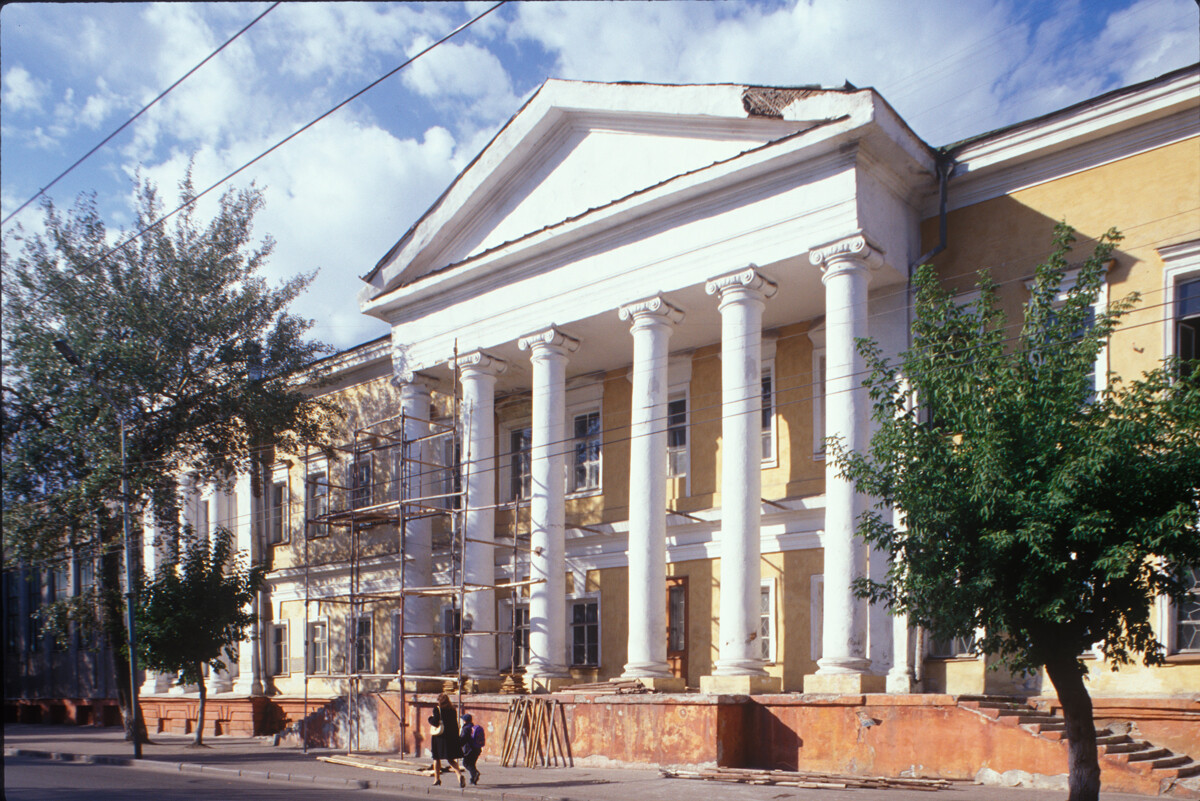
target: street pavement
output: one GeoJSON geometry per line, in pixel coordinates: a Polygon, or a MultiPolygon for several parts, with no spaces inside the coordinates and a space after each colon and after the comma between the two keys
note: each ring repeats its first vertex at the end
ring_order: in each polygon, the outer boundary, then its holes
{"type": "MultiPolygon", "coordinates": [[[[10,766],[28,774],[31,760],[40,759],[61,770],[63,790],[80,781],[80,766],[105,767],[93,788],[127,771],[142,787],[158,785],[172,794],[154,796],[159,799],[192,797],[176,794],[184,782],[198,778],[215,782],[242,782],[248,794],[230,794],[230,798],[270,798],[276,795],[262,795],[263,783],[276,784],[292,799],[337,798],[350,791],[399,797],[466,799],[481,801],[679,801],[686,798],[738,801],[776,801],[784,799],[843,801],[1060,801],[1065,791],[994,787],[961,782],[935,792],[901,789],[817,790],[778,786],[759,786],[662,777],[656,767],[594,767],[504,768],[487,750],[479,765],[482,774],[481,785],[460,790],[452,773],[443,775],[443,786],[434,788],[429,777],[387,773],[322,762],[316,756],[345,752],[271,745],[271,739],[223,736],[205,737],[205,747],[192,747],[190,736],[157,734],[143,749],[143,760],[136,762],[120,728],[9,724],[4,727],[6,793],[10,766]]],[[[1102,792],[1104,801],[1145,801],[1143,796],[1102,792]]],[[[10,795],[16,798],[73,798],[69,795],[10,795]]],[[[203,794],[197,784],[195,798],[222,798],[227,796],[203,794]]],[[[138,798],[129,786],[129,796],[110,796],[138,798]]]]}

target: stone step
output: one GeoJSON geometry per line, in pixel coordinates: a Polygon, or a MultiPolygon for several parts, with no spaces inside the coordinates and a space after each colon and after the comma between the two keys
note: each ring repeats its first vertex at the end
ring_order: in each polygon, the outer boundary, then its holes
{"type": "Polygon", "coordinates": [[[1098,751],[1103,754],[1110,755],[1134,753],[1143,750],[1148,747],[1148,743],[1134,741],[1126,736],[1124,742],[1120,742],[1108,744],[1098,745],[1098,751]]]}
{"type": "Polygon", "coordinates": [[[1129,743],[1133,740],[1126,734],[1114,734],[1112,733],[1102,734],[1098,732],[1096,740],[1098,746],[1104,746],[1129,743]]]}
{"type": "Polygon", "coordinates": [[[1146,748],[1133,752],[1119,754],[1115,755],[1114,759],[1119,762],[1125,762],[1131,764],[1142,762],[1149,762],[1164,757],[1173,756],[1172,752],[1165,748],[1154,747],[1148,743],[1145,743],[1146,748]]]}
{"type": "Polygon", "coordinates": [[[1044,735],[1052,732],[1065,734],[1066,723],[1062,721],[1049,720],[1045,722],[1038,722],[1027,725],[1023,727],[1035,734],[1044,735]]]}
{"type": "Polygon", "coordinates": [[[1200,776],[1200,763],[1189,759],[1186,763],[1181,765],[1156,769],[1153,774],[1162,776],[1164,778],[1180,778],[1178,779],[1200,776]]]}

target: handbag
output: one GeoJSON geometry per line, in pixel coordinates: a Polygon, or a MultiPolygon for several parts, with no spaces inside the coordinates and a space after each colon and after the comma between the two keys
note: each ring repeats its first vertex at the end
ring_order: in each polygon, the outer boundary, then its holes
{"type": "MultiPolygon", "coordinates": [[[[430,736],[437,736],[442,734],[444,730],[444,724],[440,719],[440,714],[439,719],[436,725],[431,725],[430,731],[430,736]]],[[[428,719],[430,724],[434,724],[434,717],[432,716],[428,719]]]]}

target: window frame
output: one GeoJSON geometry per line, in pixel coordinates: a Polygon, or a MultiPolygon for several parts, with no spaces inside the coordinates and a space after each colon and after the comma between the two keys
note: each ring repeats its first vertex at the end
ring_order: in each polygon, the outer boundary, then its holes
{"type": "Polygon", "coordinates": [[[283,479],[273,478],[270,489],[271,495],[267,508],[268,516],[268,545],[280,545],[289,543],[291,538],[291,500],[289,484],[286,475],[283,479]],[[277,490],[279,494],[277,505],[276,500],[277,490]]]}
{"type": "Polygon", "coordinates": [[[777,399],[777,388],[778,382],[776,378],[775,361],[771,359],[764,359],[760,373],[760,387],[764,382],[770,381],[769,388],[765,391],[759,391],[763,406],[761,414],[762,424],[762,433],[760,439],[766,447],[767,452],[761,458],[761,469],[777,467],[779,462],[777,399]]]}
{"type": "Polygon", "coordinates": [[[289,676],[291,672],[290,657],[290,641],[289,620],[271,622],[270,636],[270,676],[289,676]]]}
{"type": "Polygon", "coordinates": [[[328,468],[323,465],[322,469],[310,471],[306,476],[304,493],[306,537],[310,539],[328,536],[329,530],[328,524],[308,522],[318,517],[328,514],[329,510],[329,494],[330,486],[328,468]],[[318,493],[314,492],[314,488],[322,488],[323,492],[318,493]],[[317,507],[321,507],[318,512],[317,507]]]}
{"type": "MultiPolygon", "coordinates": [[[[601,494],[603,490],[603,410],[596,404],[569,410],[567,416],[571,427],[572,447],[566,478],[567,485],[566,494],[573,497],[582,497],[601,494]],[[576,482],[576,472],[580,465],[580,444],[583,439],[575,434],[577,421],[581,418],[591,416],[596,415],[597,426],[594,436],[596,445],[595,472],[595,485],[579,487],[576,482]]],[[[584,464],[590,464],[585,460],[584,464]]]]}
{"type": "Polygon", "coordinates": [[[325,675],[330,673],[330,641],[329,634],[330,628],[328,618],[323,617],[309,621],[306,642],[307,651],[306,668],[309,675],[325,675]],[[318,652],[316,646],[319,642],[323,644],[323,654],[324,666],[318,669],[317,660],[318,652]],[[324,630],[324,636],[319,641],[315,636],[315,630],[319,627],[324,630]]]}
{"type": "Polygon", "coordinates": [[[597,594],[568,596],[567,601],[567,618],[569,634],[568,647],[569,651],[568,658],[569,666],[575,668],[599,668],[603,663],[603,629],[601,597],[597,594]],[[586,634],[587,627],[595,627],[595,662],[577,662],[575,658],[575,634],[577,628],[583,627],[585,632],[585,641],[583,646],[586,651],[589,647],[586,634]],[[595,605],[596,617],[595,622],[589,622],[585,619],[582,623],[575,623],[574,618],[575,607],[579,605],[595,605]]]}
{"type": "Polygon", "coordinates": [[[759,620],[760,624],[759,632],[761,636],[763,618],[766,618],[768,631],[766,637],[767,644],[766,653],[761,656],[768,665],[778,664],[778,586],[777,579],[773,577],[761,578],[760,585],[760,606],[764,590],[766,591],[768,600],[768,611],[764,613],[760,608],[759,620]]]}
{"type": "Polygon", "coordinates": [[[368,508],[374,505],[375,476],[374,453],[367,453],[351,458],[348,464],[349,480],[347,484],[349,488],[349,508],[354,510],[368,508]],[[361,482],[364,475],[366,479],[365,484],[361,482]]]}
{"type": "Polygon", "coordinates": [[[357,674],[374,674],[374,639],[375,629],[373,615],[369,612],[362,612],[351,615],[352,627],[350,633],[350,658],[352,662],[350,673],[357,674]],[[365,650],[362,650],[363,640],[360,627],[363,622],[367,623],[368,633],[365,650]],[[366,669],[360,667],[362,660],[360,655],[365,653],[366,669]]]}
{"type": "Polygon", "coordinates": [[[690,453],[691,439],[690,435],[691,417],[690,389],[686,388],[669,393],[666,406],[666,413],[665,426],[667,437],[667,451],[666,478],[671,479],[690,479],[690,453]],[[682,401],[684,405],[682,424],[672,425],[672,419],[675,413],[671,412],[671,405],[682,401]],[[683,470],[678,472],[672,472],[672,454],[679,454],[683,465],[683,470]],[[671,441],[671,435],[673,431],[681,431],[683,436],[683,446],[672,446],[671,441]]]}
{"type": "Polygon", "coordinates": [[[505,436],[505,447],[502,464],[502,478],[506,501],[529,501],[532,495],[532,427],[529,420],[511,421],[504,426],[505,436]],[[525,438],[525,447],[520,450],[514,449],[514,440],[519,434],[525,438]]]}

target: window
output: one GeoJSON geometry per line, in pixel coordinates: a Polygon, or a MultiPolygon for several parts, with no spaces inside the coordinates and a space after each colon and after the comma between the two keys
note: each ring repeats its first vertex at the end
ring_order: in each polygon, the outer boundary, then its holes
{"type": "Polygon", "coordinates": [[[286,542],[288,538],[288,532],[284,521],[287,517],[287,486],[285,482],[274,482],[270,487],[268,503],[268,541],[273,544],[286,542]]]}
{"type": "Polygon", "coordinates": [[[762,391],[761,395],[762,417],[761,424],[762,462],[774,462],[776,458],[775,447],[774,416],[774,390],[773,367],[764,367],[761,381],[762,391]]]}
{"type": "Polygon", "coordinates": [[[51,584],[52,600],[59,600],[68,598],[70,596],[69,583],[69,568],[65,566],[61,566],[54,569],[51,573],[51,584]]]}
{"type": "Polygon", "coordinates": [[[446,636],[441,637],[442,649],[442,673],[448,673],[457,672],[460,646],[461,618],[461,611],[447,606],[443,611],[442,620],[443,624],[442,631],[446,636]]]}
{"type": "Polygon", "coordinates": [[[288,624],[284,622],[273,625],[271,629],[271,652],[270,665],[271,675],[286,675],[289,671],[288,658],[289,654],[288,643],[288,624]]]}
{"type": "MultiPolygon", "coordinates": [[[[306,517],[311,521],[328,514],[328,497],[329,485],[324,471],[308,475],[305,492],[306,517]]],[[[313,537],[324,536],[328,531],[326,524],[312,522],[308,523],[308,536],[313,537]]]]}
{"type": "Polygon", "coordinates": [[[356,509],[372,505],[372,484],[373,462],[372,455],[358,456],[350,465],[351,508],[356,509]]]}
{"type": "Polygon", "coordinates": [[[667,406],[667,477],[678,477],[686,475],[688,471],[687,432],[687,400],[685,396],[669,400],[667,406]]]}
{"type": "Polygon", "coordinates": [[[309,672],[316,674],[329,673],[329,654],[328,623],[324,621],[309,623],[309,672]]]}
{"type": "Polygon", "coordinates": [[[933,658],[973,657],[976,638],[974,634],[963,637],[955,637],[947,639],[940,639],[930,638],[929,656],[933,658]]]}
{"type": "Polygon", "coordinates": [[[528,499],[531,494],[531,429],[527,427],[510,430],[510,499],[528,499]]]}
{"type": "Polygon", "coordinates": [[[1190,377],[1198,369],[1196,360],[1200,359],[1200,278],[1178,283],[1175,288],[1174,334],[1175,355],[1181,360],[1180,375],[1184,379],[1190,377]]]}
{"type": "Polygon", "coordinates": [[[572,666],[599,666],[599,605],[596,599],[572,601],[571,610],[572,657],[572,666]]]}
{"type": "Polygon", "coordinates": [[[438,483],[437,492],[444,496],[433,503],[445,509],[456,509],[460,508],[461,497],[456,493],[461,493],[462,489],[461,454],[461,444],[451,435],[447,434],[440,440],[441,468],[437,469],[438,483]]]}
{"type": "Polygon", "coordinates": [[[368,615],[360,615],[354,619],[353,640],[354,673],[373,673],[373,643],[372,618],[368,615]]]}
{"type": "Polygon", "coordinates": [[[210,501],[204,500],[197,503],[197,519],[194,526],[195,533],[208,540],[210,533],[210,501]]]}
{"type": "Polygon", "coordinates": [[[512,658],[512,665],[513,669],[526,667],[529,663],[530,655],[530,611],[528,605],[519,604],[513,609],[512,658]]]}
{"type": "Polygon", "coordinates": [[[775,581],[771,579],[764,579],[761,584],[760,591],[760,614],[759,637],[761,648],[761,657],[768,663],[776,663],[776,627],[775,604],[775,581]]]}
{"type": "Polygon", "coordinates": [[[1192,567],[1186,571],[1186,575],[1191,578],[1191,589],[1188,598],[1176,605],[1175,645],[1174,652],[1200,652],[1200,567],[1192,567]]]}
{"type": "Polygon", "coordinates": [[[598,489],[600,485],[601,433],[599,411],[592,411],[574,416],[574,459],[570,485],[570,492],[580,492],[598,489]]]}
{"type": "Polygon", "coordinates": [[[91,590],[95,583],[94,566],[90,558],[80,559],[77,566],[79,578],[79,593],[82,595],[90,594],[91,590]]]}

